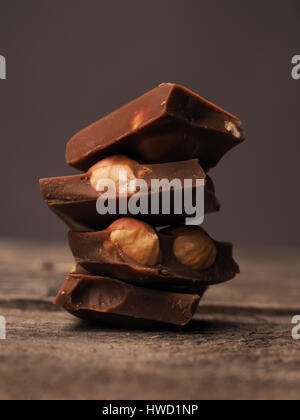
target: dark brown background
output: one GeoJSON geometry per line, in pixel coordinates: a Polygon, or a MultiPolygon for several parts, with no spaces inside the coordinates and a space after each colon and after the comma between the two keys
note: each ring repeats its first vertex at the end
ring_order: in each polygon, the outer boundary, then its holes
{"type": "Polygon", "coordinates": [[[7,59],[7,81],[0,80],[1,195],[1,236],[34,236],[46,239],[63,239],[65,229],[45,207],[39,193],[38,178],[74,173],[64,162],[65,142],[79,129],[160,83],[170,81],[183,84],[239,116],[244,121],[247,131],[247,143],[228,154],[212,173],[222,205],[222,213],[208,217],[205,225],[219,238],[232,240],[238,243],[259,246],[270,244],[300,245],[299,224],[300,206],[298,176],[300,146],[299,131],[299,102],[300,82],[291,79],[291,57],[300,53],[300,4],[298,0],[280,1],[225,1],[175,0],[151,1],[90,1],[0,0],[0,51],[7,59]]]}

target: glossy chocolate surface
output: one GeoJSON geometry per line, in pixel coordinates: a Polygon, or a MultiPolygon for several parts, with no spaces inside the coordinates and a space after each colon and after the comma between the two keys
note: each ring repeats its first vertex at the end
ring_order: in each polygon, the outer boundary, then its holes
{"type": "MultiPolygon", "coordinates": [[[[196,310],[200,299],[200,295],[195,295],[175,293],[163,291],[158,291],[132,285],[112,278],[100,276],[93,276],[85,274],[77,274],[71,273],[66,280],[59,292],[54,302],[55,304],[63,307],[76,316],[83,319],[103,323],[111,322],[117,324],[125,326],[132,321],[138,321],[142,324],[151,321],[168,323],[176,325],[185,325],[190,321],[196,310]]],[[[201,297],[205,291],[204,287],[201,291],[201,297]]]]}
{"type": "Polygon", "coordinates": [[[80,131],[71,138],[67,144],[66,153],[66,160],[68,164],[80,170],[85,171],[99,160],[110,155],[122,153],[143,162],[152,163],[167,162],[197,158],[205,171],[215,166],[226,152],[242,142],[246,138],[243,126],[239,119],[187,89],[175,84],[165,83],[152,90],[80,131]]]}
{"type": "Polygon", "coordinates": [[[239,272],[239,268],[232,256],[232,244],[214,241],[217,249],[217,256],[213,265],[209,268],[201,271],[197,271],[186,266],[180,263],[175,256],[173,250],[174,241],[180,231],[189,229],[189,226],[180,226],[164,229],[158,232],[161,251],[161,261],[156,265],[151,267],[139,264],[125,254],[120,247],[116,246],[111,250],[107,251],[105,244],[109,239],[111,231],[110,228],[97,232],[69,232],[69,243],[76,262],[91,273],[96,274],[104,274],[136,284],[140,284],[159,289],[179,291],[185,293],[197,293],[202,287],[225,282],[235,277],[239,272]]]}
{"type": "MultiPolygon", "coordinates": [[[[98,230],[103,229],[110,225],[113,221],[121,217],[119,213],[113,214],[100,215],[96,209],[96,203],[101,193],[95,190],[90,184],[90,172],[84,174],[54,178],[46,178],[40,180],[40,185],[42,196],[48,206],[70,229],[78,231],[98,230]]],[[[203,179],[205,183],[204,197],[205,213],[218,211],[220,207],[219,201],[216,197],[213,184],[210,178],[206,175],[196,159],[188,161],[168,163],[166,164],[137,164],[132,167],[133,172],[138,179],[144,179],[149,187],[148,193],[149,209],[151,208],[150,204],[151,196],[156,193],[150,192],[151,180],[156,179],[166,179],[170,181],[177,179],[181,180],[182,186],[185,179],[191,179],[193,183],[193,195],[195,195],[195,187],[197,179],[203,179]]],[[[134,216],[155,226],[164,226],[172,224],[177,224],[184,221],[187,216],[184,211],[180,214],[175,214],[174,210],[173,193],[171,193],[171,203],[170,214],[165,214],[160,210],[159,214],[141,214],[134,216]]],[[[122,214],[122,216],[130,216],[130,214],[122,214]]],[[[117,210],[119,201],[117,197],[117,210]]],[[[180,190],[184,193],[184,187],[180,190]]],[[[160,198],[161,203],[161,194],[159,194],[160,198]]]]}

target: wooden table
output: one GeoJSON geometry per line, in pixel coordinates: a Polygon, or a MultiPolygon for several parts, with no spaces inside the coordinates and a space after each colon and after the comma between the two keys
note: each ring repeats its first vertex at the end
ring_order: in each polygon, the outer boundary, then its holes
{"type": "Polygon", "coordinates": [[[50,303],[72,265],[72,258],[65,243],[49,244],[0,240],[0,315],[5,316],[7,324],[7,340],[0,340],[0,399],[233,399],[298,399],[300,395],[300,342],[291,338],[291,318],[300,313],[300,266],[299,249],[245,249],[235,252],[243,273],[232,282],[210,288],[194,320],[187,328],[165,327],[145,331],[104,329],[88,326],[50,303]]]}

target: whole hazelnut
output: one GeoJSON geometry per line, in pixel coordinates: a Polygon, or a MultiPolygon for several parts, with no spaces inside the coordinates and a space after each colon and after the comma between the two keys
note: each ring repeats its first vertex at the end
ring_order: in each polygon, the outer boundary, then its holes
{"type": "Polygon", "coordinates": [[[106,179],[112,180],[115,184],[117,194],[125,191],[134,192],[136,188],[135,183],[136,178],[134,174],[133,167],[139,163],[125,156],[121,155],[115,155],[110,157],[109,157],[102,160],[93,166],[89,169],[88,174],[90,177],[90,185],[97,191],[99,191],[100,182],[106,179]]]}
{"type": "Polygon", "coordinates": [[[173,251],[177,259],[183,264],[195,270],[200,271],[207,269],[214,264],[217,254],[217,249],[213,240],[207,235],[202,228],[194,226],[181,231],[176,238],[174,242],[173,251]]]}
{"type": "Polygon", "coordinates": [[[154,229],[149,225],[136,219],[126,218],[121,218],[111,224],[108,229],[110,232],[110,236],[109,243],[105,245],[106,249],[109,249],[109,244],[118,245],[128,257],[142,265],[153,266],[159,262],[160,254],[160,247],[158,235],[154,229]]]}

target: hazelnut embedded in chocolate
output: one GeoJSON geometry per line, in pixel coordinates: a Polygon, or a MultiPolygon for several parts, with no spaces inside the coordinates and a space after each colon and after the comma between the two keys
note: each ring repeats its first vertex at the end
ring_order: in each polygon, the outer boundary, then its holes
{"type": "Polygon", "coordinates": [[[133,171],[133,167],[139,163],[125,156],[121,155],[115,155],[110,157],[109,157],[102,160],[90,168],[88,174],[90,177],[90,185],[97,191],[99,190],[99,186],[103,180],[107,179],[112,180],[115,184],[117,194],[118,193],[122,193],[123,191],[134,192],[136,188],[135,183],[136,178],[133,171]]]}
{"type": "Polygon", "coordinates": [[[142,265],[153,266],[159,262],[160,250],[159,238],[155,230],[149,224],[130,218],[121,218],[114,222],[108,229],[110,233],[109,241],[106,242],[105,247],[108,251],[113,246],[119,246],[128,257],[142,265]]]}
{"type": "Polygon", "coordinates": [[[100,159],[114,153],[122,153],[137,156],[145,163],[157,163],[187,160],[194,158],[198,158],[201,165],[206,171],[215,166],[226,152],[244,141],[245,135],[243,125],[239,119],[182,86],[170,83],[164,83],[144,94],[138,98],[85,128],[73,136],[67,144],[66,157],[67,163],[76,168],[85,171],[100,159]]]}
{"type": "Polygon", "coordinates": [[[183,264],[195,270],[199,271],[207,269],[213,265],[216,259],[217,253],[217,249],[214,242],[206,233],[202,228],[195,226],[181,231],[177,236],[174,242],[173,252],[178,260],[183,264]]]}

